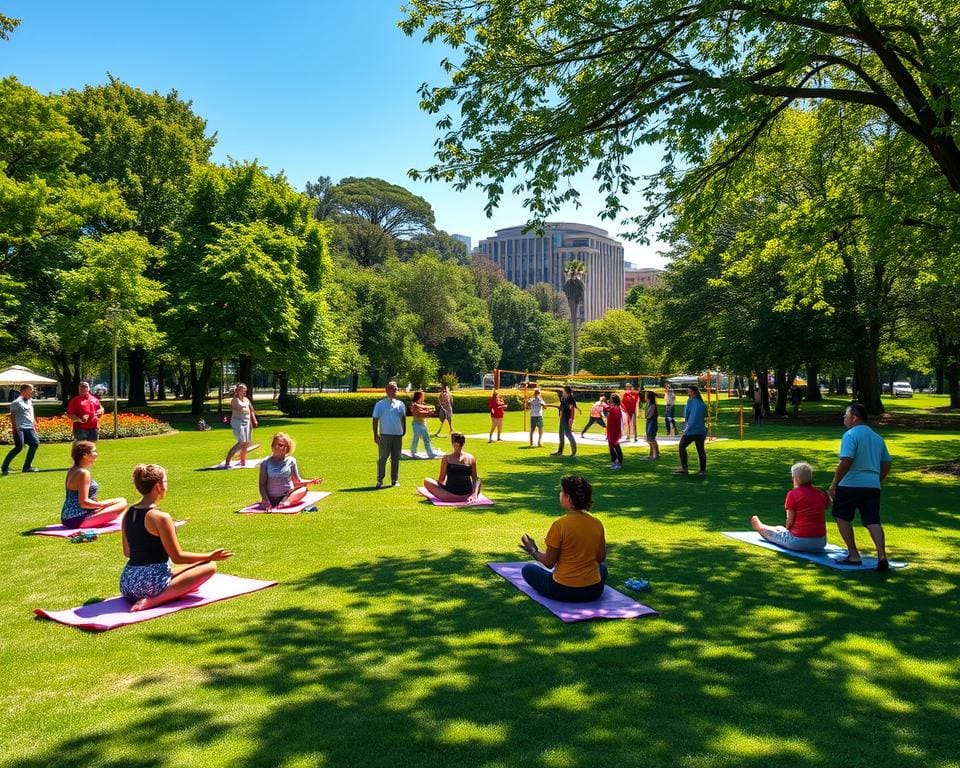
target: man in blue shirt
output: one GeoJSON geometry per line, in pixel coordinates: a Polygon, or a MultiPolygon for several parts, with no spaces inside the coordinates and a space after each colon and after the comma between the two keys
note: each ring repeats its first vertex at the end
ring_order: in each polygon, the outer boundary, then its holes
{"type": "Polygon", "coordinates": [[[688,475],[688,466],[687,447],[690,443],[694,443],[697,451],[699,462],[699,475],[704,476],[706,472],[706,462],[705,443],[707,436],[707,428],[706,423],[707,411],[706,406],[702,399],[698,386],[692,385],[688,387],[688,399],[684,409],[684,427],[679,444],[679,451],[681,466],[673,474],[688,475]]]}
{"type": "Polygon", "coordinates": [[[856,544],[852,522],[856,511],[859,510],[862,524],[867,528],[877,550],[877,571],[887,571],[889,567],[886,553],[884,532],[880,520],[880,488],[891,467],[891,457],[882,438],[867,425],[867,411],[861,403],[852,403],[846,408],[843,424],[848,428],[841,439],[840,460],[828,493],[834,499],[832,512],[847,549],[847,557],[839,562],[844,564],[861,565],[861,557],[856,544]]]}
{"type": "Polygon", "coordinates": [[[387,457],[391,458],[391,484],[399,487],[399,468],[403,437],[406,431],[406,405],[396,397],[398,387],[395,381],[389,381],[385,388],[386,397],[376,403],[373,412],[373,437],[378,446],[377,488],[382,488],[385,475],[387,457]]]}
{"type": "Polygon", "coordinates": [[[20,387],[20,397],[10,403],[10,416],[14,445],[13,449],[9,451],[2,464],[2,475],[8,475],[11,462],[23,449],[26,444],[28,448],[26,457],[22,472],[31,473],[39,471],[31,465],[40,442],[39,441],[32,401],[33,387],[27,383],[20,387]]]}

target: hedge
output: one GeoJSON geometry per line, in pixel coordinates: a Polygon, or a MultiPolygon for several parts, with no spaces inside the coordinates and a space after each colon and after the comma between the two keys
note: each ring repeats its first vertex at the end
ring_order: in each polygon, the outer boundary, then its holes
{"type": "MultiPolygon", "coordinates": [[[[374,404],[385,396],[381,393],[334,393],[303,395],[288,395],[279,406],[285,415],[295,417],[371,417],[374,404]]],[[[453,413],[487,413],[488,409],[490,391],[481,392],[453,391],[453,413]]],[[[520,411],[523,406],[523,392],[511,390],[501,392],[508,411],[520,411]]],[[[424,396],[427,403],[434,406],[438,404],[438,394],[429,393],[424,396]]],[[[412,394],[405,392],[398,392],[397,397],[409,406],[412,394]]],[[[553,392],[544,392],[544,398],[549,403],[556,404],[558,400],[553,392]]]]}
{"type": "MultiPolygon", "coordinates": [[[[135,437],[156,435],[171,432],[173,428],[165,422],[145,414],[118,413],[118,437],[135,437]]],[[[73,422],[65,415],[51,417],[37,417],[36,424],[41,442],[73,442],[73,422]]],[[[113,437],[113,416],[107,413],[100,421],[100,439],[109,439],[113,437]]],[[[0,444],[13,444],[10,419],[0,419],[0,444]]]]}

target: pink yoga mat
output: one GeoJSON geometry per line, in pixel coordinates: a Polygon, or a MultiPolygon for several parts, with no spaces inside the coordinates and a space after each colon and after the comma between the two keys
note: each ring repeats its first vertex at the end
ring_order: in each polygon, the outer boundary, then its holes
{"type": "Polygon", "coordinates": [[[252,459],[248,458],[245,465],[240,465],[239,460],[233,460],[229,466],[224,466],[222,462],[208,467],[202,468],[205,471],[244,469],[249,469],[256,468],[265,459],[263,458],[252,459]]]}
{"type": "MultiPolygon", "coordinates": [[[[330,495],[330,492],[308,492],[300,504],[279,509],[273,509],[269,514],[295,514],[301,512],[305,509],[312,506],[320,501],[330,495]]],[[[268,514],[258,502],[239,510],[239,514],[268,514]]]]}
{"type": "MultiPolygon", "coordinates": [[[[62,538],[68,538],[76,533],[85,532],[93,532],[99,535],[121,532],[121,526],[120,517],[106,526],[89,528],[68,528],[60,524],[51,525],[28,532],[32,535],[48,536],[62,538]]],[[[185,524],[185,520],[175,521],[175,526],[179,527],[185,524]]]]}
{"type": "Polygon", "coordinates": [[[276,585],[276,581],[264,581],[217,573],[194,592],[177,600],[155,608],[133,613],[129,611],[131,603],[120,596],[72,609],[59,611],[33,610],[36,615],[67,625],[93,631],[106,631],[129,624],[145,621],[188,608],[193,608],[267,588],[276,585]]]}
{"type": "Polygon", "coordinates": [[[481,492],[475,501],[445,501],[440,499],[433,494],[425,487],[422,486],[417,488],[417,492],[429,500],[436,506],[463,507],[476,506],[491,506],[495,503],[481,492]]]}
{"type": "Polygon", "coordinates": [[[566,623],[595,619],[620,619],[659,615],[657,611],[637,602],[607,585],[599,600],[587,603],[567,603],[549,599],[539,594],[528,585],[521,576],[521,570],[527,562],[486,563],[493,571],[505,579],[526,595],[542,605],[566,623]]]}

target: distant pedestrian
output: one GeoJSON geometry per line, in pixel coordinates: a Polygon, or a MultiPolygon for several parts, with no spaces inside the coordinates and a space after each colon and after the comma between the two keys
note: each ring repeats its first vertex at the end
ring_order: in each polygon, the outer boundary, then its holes
{"type": "Polygon", "coordinates": [[[647,390],[645,393],[646,404],[645,409],[645,439],[649,446],[649,452],[648,460],[655,460],[660,458],[660,452],[656,437],[658,424],[658,411],[656,403],[656,393],[652,390],[647,390]]]}
{"type": "Polygon", "coordinates": [[[2,475],[8,475],[10,463],[27,445],[27,453],[22,471],[26,473],[38,472],[31,464],[39,446],[39,437],[36,425],[32,400],[33,390],[32,385],[25,384],[20,387],[20,396],[10,403],[10,414],[11,428],[14,446],[7,454],[2,465],[2,475]]]}
{"type": "Polygon", "coordinates": [[[403,438],[406,432],[406,407],[403,402],[396,398],[398,388],[395,381],[389,381],[385,388],[385,396],[374,405],[372,425],[374,442],[378,445],[377,479],[376,488],[382,488],[385,476],[387,458],[391,463],[391,484],[399,487],[399,469],[403,438]]]}
{"type": "Polygon", "coordinates": [[[604,420],[604,415],[608,407],[606,400],[605,395],[600,395],[598,399],[591,407],[588,422],[581,432],[581,438],[585,437],[585,432],[594,424],[599,424],[602,428],[606,429],[606,424],[604,420]]]}
{"type": "Polygon", "coordinates": [[[560,392],[559,419],[559,449],[551,455],[563,455],[565,439],[569,440],[571,448],[570,456],[576,456],[577,448],[573,433],[573,425],[576,413],[579,409],[571,387],[566,384],[560,392]]]}
{"type": "Polygon", "coordinates": [[[252,442],[253,428],[258,426],[257,416],[252,402],[247,396],[247,388],[245,384],[237,383],[234,389],[234,395],[231,400],[231,417],[230,422],[235,442],[233,446],[228,450],[223,466],[229,469],[234,455],[238,450],[240,455],[239,462],[240,466],[245,466],[247,453],[257,449],[259,445],[252,442]]]}
{"type": "Polygon", "coordinates": [[[610,468],[616,470],[622,469],[623,453],[620,444],[625,416],[621,408],[620,396],[614,393],[611,397],[611,404],[607,413],[606,437],[611,458],[610,468]]]}
{"type": "Polygon", "coordinates": [[[505,403],[503,397],[499,394],[498,390],[494,389],[488,403],[491,419],[491,425],[488,442],[492,444],[494,432],[497,434],[497,441],[502,441],[502,429],[505,410],[505,403]]]}
{"type": "Polygon", "coordinates": [[[625,391],[621,398],[622,408],[627,417],[627,425],[626,436],[628,439],[632,435],[634,443],[638,441],[637,424],[637,413],[639,402],[639,394],[633,389],[633,385],[628,382],[625,386],[625,391]]]}
{"type": "Polygon", "coordinates": [[[429,431],[424,420],[435,413],[434,408],[425,403],[423,391],[418,390],[413,393],[411,408],[413,436],[410,451],[414,458],[418,457],[417,451],[419,446],[419,440],[423,441],[428,457],[433,460],[436,456],[431,444],[429,431]]]}
{"type": "Polygon", "coordinates": [[[790,397],[794,415],[799,413],[801,402],[801,389],[795,380],[790,391],[790,397]]]}
{"type": "Polygon", "coordinates": [[[533,397],[530,402],[530,431],[529,435],[530,447],[533,447],[533,441],[534,431],[536,430],[538,434],[537,447],[542,447],[544,420],[543,416],[546,403],[539,388],[535,388],[533,397]]]}
{"type": "Polygon", "coordinates": [[[675,419],[675,393],[669,382],[665,387],[665,429],[667,436],[676,435],[677,429],[675,419]]]}
{"type": "Polygon", "coordinates": [[[762,425],[763,421],[763,412],[762,393],[758,381],[755,386],[753,392],[753,407],[754,425],[762,425]]]}
{"type": "Polygon", "coordinates": [[[453,397],[448,385],[444,385],[439,395],[439,413],[440,423],[438,426],[438,430],[435,436],[439,436],[444,422],[446,421],[448,425],[448,430],[452,433],[453,397]]]}

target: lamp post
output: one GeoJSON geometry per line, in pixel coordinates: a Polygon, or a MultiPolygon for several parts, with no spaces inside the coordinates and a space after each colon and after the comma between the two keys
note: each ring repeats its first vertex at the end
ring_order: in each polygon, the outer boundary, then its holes
{"type": "Polygon", "coordinates": [[[118,375],[117,371],[118,365],[117,340],[118,328],[118,318],[120,311],[119,305],[113,304],[108,308],[107,313],[108,319],[112,325],[112,388],[113,410],[113,436],[115,440],[118,436],[118,375]]]}

